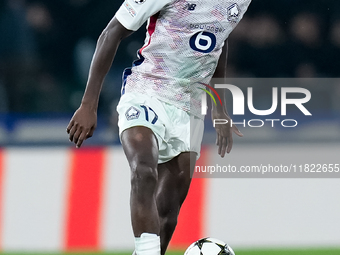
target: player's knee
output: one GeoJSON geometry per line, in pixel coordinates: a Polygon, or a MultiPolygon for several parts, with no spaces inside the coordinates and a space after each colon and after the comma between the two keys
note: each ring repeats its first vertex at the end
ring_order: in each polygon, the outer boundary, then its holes
{"type": "Polygon", "coordinates": [[[134,190],[149,194],[154,192],[156,187],[158,175],[157,177],[157,170],[153,167],[148,165],[148,164],[140,162],[140,163],[135,164],[135,166],[131,168],[131,188],[134,190]]]}

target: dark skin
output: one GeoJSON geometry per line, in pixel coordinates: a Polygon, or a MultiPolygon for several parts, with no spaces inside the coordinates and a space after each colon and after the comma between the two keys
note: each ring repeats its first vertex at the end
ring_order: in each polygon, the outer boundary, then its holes
{"type": "Polygon", "coordinates": [[[100,92],[105,78],[112,64],[115,55],[121,40],[133,33],[133,31],[128,30],[120,24],[116,18],[113,18],[101,34],[97,42],[97,44],[90,68],[86,89],[80,106],[74,114],[67,128],[67,132],[69,136],[70,141],[75,143],[77,148],[80,148],[84,141],[92,136],[97,124],[97,111],[100,92]]]}
{"type": "Polygon", "coordinates": [[[191,180],[190,175],[190,170],[193,171],[196,159],[196,153],[192,152],[184,152],[166,163],[158,164],[158,147],[157,140],[153,132],[149,128],[143,127],[133,127],[122,132],[122,140],[123,148],[129,163],[131,171],[131,194],[130,198],[131,218],[134,235],[138,237],[143,233],[155,233],[160,236],[161,242],[161,254],[165,254],[167,248],[173,233],[177,224],[177,218],[182,204],[188,192],[191,180]]]}
{"type": "MultiPolygon", "coordinates": [[[[194,169],[197,154],[193,152],[184,152],[164,164],[158,164],[158,146],[156,136],[149,128],[138,126],[124,130],[121,136],[123,148],[131,169],[131,194],[130,201],[132,226],[135,237],[139,237],[143,233],[154,233],[160,236],[161,242],[161,254],[164,255],[176,226],[178,214],[188,192],[191,180],[189,171],[194,169]]],[[[80,106],[74,114],[67,128],[70,141],[80,148],[85,140],[92,136],[97,124],[97,112],[99,96],[104,79],[110,68],[121,40],[133,33],[120,24],[114,16],[98,39],[96,50],[91,65],[86,89],[80,106]]],[[[221,125],[216,127],[218,152],[223,157],[232,150],[232,133],[242,136],[236,126],[221,125]]],[[[213,118],[230,119],[225,109],[220,106],[212,108],[213,118]]],[[[215,75],[224,75],[226,60],[220,60],[215,75]]],[[[222,55],[226,59],[226,47],[224,47],[222,55]]]]}
{"type": "MultiPolygon", "coordinates": [[[[215,128],[217,134],[216,139],[216,144],[218,148],[218,154],[223,158],[226,153],[230,153],[232,148],[233,142],[233,138],[232,134],[234,133],[240,137],[243,137],[243,135],[238,129],[236,125],[231,126],[227,125],[216,125],[215,128]]],[[[227,111],[226,106],[226,102],[224,94],[224,89],[215,89],[220,96],[222,101],[222,105],[217,103],[218,105],[212,104],[212,119],[227,119],[229,124],[231,119],[227,111]]],[[[216,70],[212,78],[226,78],[227,76],[226,72],[227,68],[228,43],[226,39],[216,70]]]]}

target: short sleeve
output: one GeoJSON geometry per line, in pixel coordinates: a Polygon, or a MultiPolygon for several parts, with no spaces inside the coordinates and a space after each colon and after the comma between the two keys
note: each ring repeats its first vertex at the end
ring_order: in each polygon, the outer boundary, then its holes
{"type": "Polygon", "coordinates": [[[148,19],[150,17],[158,12],[166,5],[172,1],[170,0],[125,0],[117,12],[115,16],[122,25],[127,29],[135,31],[139,29],[148,19]]]}

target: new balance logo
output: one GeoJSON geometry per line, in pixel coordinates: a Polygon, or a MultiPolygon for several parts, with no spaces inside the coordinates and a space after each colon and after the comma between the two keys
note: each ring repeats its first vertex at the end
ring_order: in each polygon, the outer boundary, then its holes
{"type": "Polygon", "coordinates": [[[184,8],[185,10],[194,11],[196,7],[196,4],[193,4],[187,3],[185,7],[184,8]]]}

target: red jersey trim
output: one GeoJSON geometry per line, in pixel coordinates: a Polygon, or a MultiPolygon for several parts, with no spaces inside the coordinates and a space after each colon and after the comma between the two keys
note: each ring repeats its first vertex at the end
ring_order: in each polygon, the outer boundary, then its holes
{"type": "Polygon", "coordinates": [[[148,43],[139,50],[139,53],[142,54],[142,52],[146,47],[150,45],[151,41],[151,37],[155,30],[157,20],[159,16],[159,12],[154,15],[150,17],[150,20],[147,31],[149,35],[149,39],[148,43]]]}

